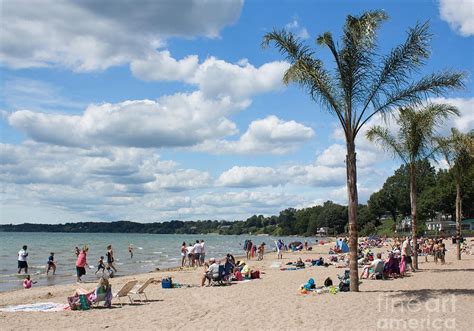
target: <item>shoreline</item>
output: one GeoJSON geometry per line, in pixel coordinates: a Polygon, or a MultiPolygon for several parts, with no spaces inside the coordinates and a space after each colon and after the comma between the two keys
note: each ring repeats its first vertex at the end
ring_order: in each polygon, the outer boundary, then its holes
{"type": "MultiPolygon", "coordinates": [[[[455,247],[448,243],[447,265],[435,264],[430,256],[428,264],[420,259],[420,272],[411,273],[407,277],[391,280],[362,280],[360,293],[345,292],[302,295],[299,289],[309,278],[314,278],[317,286],[321,286],[326,278],[330,276],[337,285],[337,275],[344,273],[342,268],[316,266],[294,271],[282,271],[271,266],[277,260],[274,252],[267,252],[263,261],[252,260],[247,263],[252,267],[261,271],[261,279],[219,287],[197,287],[201,279],[203,268],[186,268],[182,270],[167,270],[114,278],[110,280],[114,292],[118,291],[127,280],[136,280],[141,284],[151,277],[157,280],[171,275],[173,282],[193,286],[163,290],[160,284],[151,284],[146,292],[150,302],[126,304],[121,309],[113,299],[114,309],[93,309],[86,311],[67,311],[43,313],[14,313],[0,312],[0,318],[6,330],[23,329],[35,329],[39,325],[47,325],[54,330],[78,328],[85,320],[90,322],[88,328],[100,331],[105,328],[122,329],[136,328],[136,321],[143,321],[143,329],[181,329],[185,328],[206,329],[228,329],[231,324],[237,330],[253,328],[263,329],[340,330],[384,329],[377,323],[389,321],[411,320],[418,323],[427,318],[433,321],[455,319],[455,329],[469,329],[474,323],[472,312],[474,289],[472,274],[474,267],[474,255],[464,255],[461,261],[455,260],[455,247]],[[455,301],[455,311],[433,311],[421,305],[425,302],[435,303],[451,299],[455,301]],[[406,302],[420,306],[418,311],[406,311],[406,302]]],[[[43,302],[67,303],[67,298],[80,286],[89,291],[95,287],[95,283],[57,285],[21,290],[0,293],[0,307],[43,302]]],[[[283,265],[300,257],[304,260],[308,258],[326,257],[330,245],[313,246],[313,251],[285,252],[281,261],[283,265]]],[[[388,246],[372,250],[386,252],[388,246]]],[[[473,244],[473,239],[469,238],[469,244],[473,244]]],[[[425,327],[420,330],[434,329],[425,327]]]]}
{"type": "MultiPolygon", "coordinates": [[[[97,260],[101,252],[101,247],[109,242],[113,244],[116,257],[116,267],[119,273],[115,273],[114,278],[119,278],[141,274],[153,273],[158,269],[165,272],[179,270],[181,266],[181,258],[178,243],[193,241],[197,238],[204,239],[208,246],[208,252],[207,259],[212,256],[220,258],[229,253],[241,257],[245,255],[241,245],[248,236],[234,236],[228,238],[223,236],[201,236],[189,235],[155,236],[119,236],[111,235],[106,238],[99,235],[93,236],[86,236],[78,234],[74,236],[66,236],[67,241],[80,247],[85,243],[91,248],[87,258],[89,265],[93,268],[87,268],[87,274],[82,280],[86,283],[97,281],[102,274],[101,272],[95,275],[97,260]],[[127,248],[129,243],[134,243],[134,258],[130,259],[127,248]]],[[[52,235],[45,233],[35,233],[32,237],[24,237],[31,253],[28,262],[30,267],[28,273],[34,281],[38,282],[34,287],[48,287],[59,285],[75,284],[76,280],[75,271],[75,264],[76,256],[69,253],[68,244],[61,244],[62,234],[56,233],[52,235]],[[57,269],[55,277],[50,273],[46,276],[46,268],[42,256],[48,256],[50,251],[56,252],[57,269]]],[[[0,277],[0,293],[23,289],[21,284],[26,275],[25,273],[17,274],[16,263],[16,250],[9,248],[2,257],[3,267],[0,277]],[[13,258],[6,259],[7,255],[13,258]]],[[[22,236],[6,236],[4,232],[0,240],[6,239],[8,247],[16,247],[18,240],[22,240],[22,236]]],[[[273,237],[250,237],[253,241],[262,240],[268,243],[268,249],[273,249],[273,237]]],[[[287,243],[296,240],[303,242],[304,238],[282,237],[287,243]]],[[[325,238],[313,238],[308,240],[312,244],[316,240],[329,240],[325,238]]],[[[107,270],[104,275],[108,276],[107,270]]]]}

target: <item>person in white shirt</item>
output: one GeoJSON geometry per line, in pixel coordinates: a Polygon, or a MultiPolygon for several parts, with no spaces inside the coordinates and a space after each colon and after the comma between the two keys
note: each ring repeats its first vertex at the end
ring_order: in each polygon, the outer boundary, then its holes
{"type": "Polygon", "coordinates": [[[201,243],[201,249],[200,260],[201,264],[204,264],[205,258],[205,244],[204,240],[201,240],[200,245],[201,243]]]}
{"type": "Polygon", "coordinates": [[[187,245],[187,249],[188,263],[189,267],[194,267],[194,246],[190,243],[188,247],[187,245]]]}
{"type": "Polygon", "coordinates": [[[378,275],[382,275],[383,277],[384,265],[384,261],[380,258],[382,258],[382,254],[380,253],[381,252],[377,253],[377,258],[373,260],[370,264],[365,266],[362,273],[361,278],[369,278],[371,272],[371,276],[375,278],[377,274],[378,275]]]}
{"type": "Polygon", "coordinates": [[[27,250],[27,246],[25,244],[20,251],[18,253],[18,274],[20,274],[22,269],[25,269],[25,274],[29,273],[28,272],[27,256],[28,256],[27,250]]]}
{"type": "Polygon", "coordinates": [[[201,262],[200,257],[202,248],[200,243],[199,240],[196,240],[196,243],[194,245],[194,257],[195,263],[197,266],[201,266],[201,262]]]}
{"type": "MultiPolygon", "coordinates": [[[[210,264],[207,268],[207,269],[203,275],[201,283],[201,287],[205,285],[206,278],[209,282],[213,279],[215,279],[219,277],[219,263],[213,258],[212,258],[209,260],[210,264]]],[[[207,264],[203,264],[206,266],[207,266],[207,264]]]]}
{"type": "Polygon", "coordinates": [[[410,267],[410,269],[413,273],[415,271],[413,266],[412,263],[412,257],[411,259],[412,253],[412,249],[410,237],[406,237],[406,240],[403,242],[401,251],[403,259],[404,259],[405,263],[405,268],[407,272],[410,267]]]}

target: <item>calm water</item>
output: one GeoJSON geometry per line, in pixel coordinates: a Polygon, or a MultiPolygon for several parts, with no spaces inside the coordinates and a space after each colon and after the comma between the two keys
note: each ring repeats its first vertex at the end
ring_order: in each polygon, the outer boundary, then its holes
{"type": "MultiPolygon", "coordinates": [[[[115,265],[118,270],[117,276],[148,272],[156,269],[180,265],[180,248],[182,242],[193,243],[198,239],[203,239],[206,243],[206,259],[210,257],[221,257],[228,253],[244,255],[243,248],[244,239],[251,239],[256,245],[264,241],[267,245],[267,252],[274,249],[274,240],[281,239],[268,236],[254,236],[186,235],[130,234],[79,233],[12,233],[0,232],[0,291],[21,288],[24,275],[17,276],[17,254],[23,245],[27,245],[29,254],[28,258],[29,272],[33,280],[38,282],[35,286],[75,282],[75,266],[76,256],[73,249],[77,246],[81,247],[85,244],[89,245],[88,264],[96,267],[99,256],[106,256],[106,246],[111,243],[114,249],[115,265]],[[46,263],[50,252],[54,252],[57,269],[55,276],[46,276],[46,263]],[[134,246],[134,255],[132,260],[128,252],[129,243],[134,246]]],[[[94,281],[99,277],[93,274],[96,269],[88,269],[84,281],[94,281]]],[[[280,237],[287,243],[294,241],[309,241],[310,238],[288,237],[280,237]]]]}

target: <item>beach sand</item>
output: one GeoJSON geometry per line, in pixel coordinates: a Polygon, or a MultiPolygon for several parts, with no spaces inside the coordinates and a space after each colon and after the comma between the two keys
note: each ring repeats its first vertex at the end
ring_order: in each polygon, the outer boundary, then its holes
{"type": "MultiPolygon", "coordinates": [[[[416,329],[425,330],[442,329],[473,330],[474,321],[474,255],[463,255],[463,261],[455,261],[455,248],[448,243],[447,265],[436,265],[429,256],[430,263],[424,263],[424,257],[420,257],[420,271],[402,279],[388,280],[364,280],[360,287],[361,293],[348,292],[333,294],[300,294],[299,287],[311,277],[315,279],[317,286],[321,286],[327,277],[338,283],[337,275],[345,270],[333,267],[310,267],[303,270],[285,271],[270,267],[276,259],[275,253],[268,252],[262,262],[252,261],[248,265],[263,272],[262,279],[221,287],[162,289],[161,284],[151,285],[147,290],[149,303],[118,306],[115,298],[113,309],[94,309],[87,311],[0,313],[0,330],[75,329],[89,330],[118,329],[246,329],[267,330],[274,329],[297,330],[335,330],[416,329]]],[[[0,293],[0,306],[42,302],[68,303],[66,297],[72,295],[77,284],[36,288],[0,293]]],[[[199,285],[203,270],[199,268],[176,271],[165,271],[111,279],[113,290],[117,291],[124,282],[133,279],[143,282],[150,277],[157,279],[171,275],[175,283],[199,285]]],[[[311,252],[284,253],[283,264],[298,259],[317,258],[322,253],[327,253],[330,245],[316,246],[311,252]]],[[[88,283],[79,286],[92,290],[96,284],[88,283]]],[[[469,244],[474,243],[469,237],[469,244]]]]}

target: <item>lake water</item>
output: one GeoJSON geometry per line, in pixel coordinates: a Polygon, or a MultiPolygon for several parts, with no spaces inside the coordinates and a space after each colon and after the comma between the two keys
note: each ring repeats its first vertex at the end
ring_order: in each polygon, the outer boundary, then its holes
{"type": "MultiPolygon", "coordinates": [[[[308,241],[315,242],[315,238],[256,236],[243,235],[237,236],[227,236],[211,234],[207,235],[174,235],[152,234],[118,234],[96,233],[22,233],[0,232],[0,291],[21,288],[24,275],[17,275],[17,260],[18,252],[23,245],[27,245],[29,254],[28,259],[29,273],[34,281],[39,282],[34,286],[62,284],[75,282],[75,266],[76,256],[73,248],[88,245],[89,249],[87,260],[90,266],[96,266],[100,256],[105,256],[107,244],[112,244],[118,276],[150,272],[157,268],[161,269],[180,265],[180,248],[182,242],[193,243],[198,239],[203,239],[206,244],[206,259],[213,257],[219,258],[228,253],[243,255],[243,244],[246,239],[251,239],[255,244],[266,243],[266,251],[272,251],[275,247],[274,240],[281,239],[286,243],[294,241],[308,241]],[[46,276],[46,265],[50,251],[54,252],[57,266],[56,275],[46,276]],[[131,259],[128,250],[129,243],[134,246],[134,255],[131,259]]],[[[95,281],[99,276],[94,275],[96,268],[87,270],[87,275],[81,278],[85,281],[95,281]]]]}

